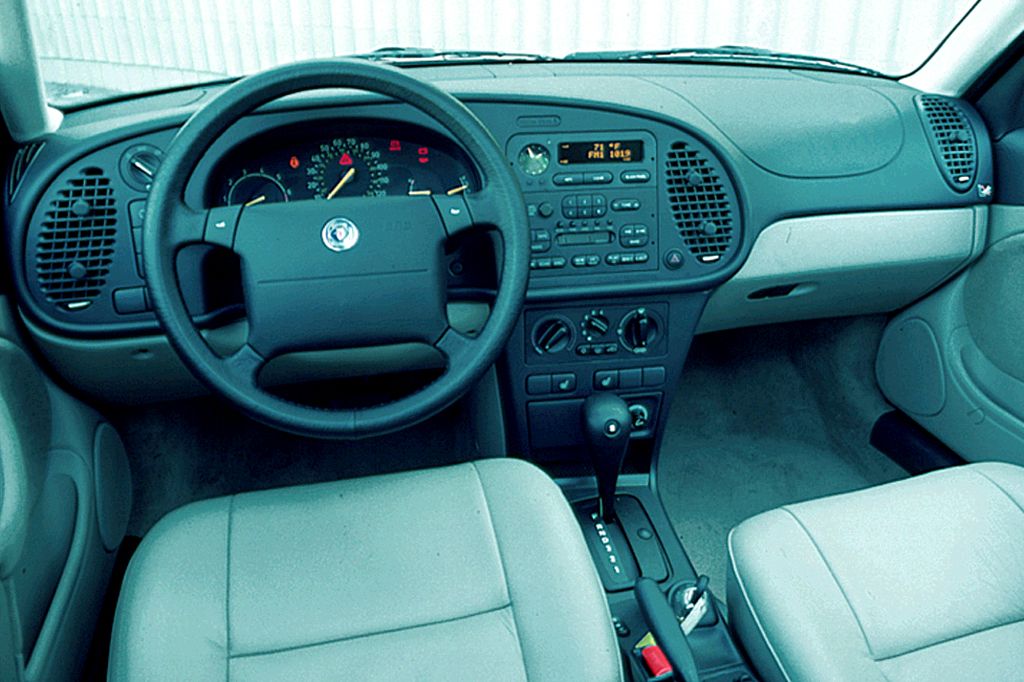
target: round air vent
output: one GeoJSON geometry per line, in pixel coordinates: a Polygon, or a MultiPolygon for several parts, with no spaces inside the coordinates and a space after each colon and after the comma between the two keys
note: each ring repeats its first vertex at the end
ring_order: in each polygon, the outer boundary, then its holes
{"type": "Polygon", "coordinates": [[[957,191],[964,192],[972,188],[977,166],[977,143],[973,128],[959,103],[952,99],[936,95],[920,95],[916,101],[928,131],[933,154],[948,184],[957,191]]]}
{"type": "Polygon", "coordinates": [[[671,145],[665,158],[665,183],[674,220],[685,245],[698,262],[706,264],[717,263],[730,249],[738,232],[738,209],[733,189],[723,170],[702,150],[695,145],[678,140],[671,145]]]}
{"type": "Polygon", "coordinates": [[[50,202],[45,211],[37,244],[35,266],[38,284],[46,299],[67,310],[74,311],[86,308],[99,296],[106,282],[113,256],[116,230],[116,208],[110,181],[98,167],[84,168],[77,177],[71,177],[50,202]]]}

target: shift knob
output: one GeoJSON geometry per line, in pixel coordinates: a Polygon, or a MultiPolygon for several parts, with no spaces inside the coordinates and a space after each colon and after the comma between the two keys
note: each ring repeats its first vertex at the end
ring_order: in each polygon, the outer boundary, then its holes
{"type": "Polygon", "coordinates": [[[613,393],[596,393],[585,400],[582,410],[583,429],[589,444],[589,453],[596,477],[599,497],[599,513],[604,521],[611,522],[615,519],[614,509],[617,481],[623,461],[627,452],[632,420],[627,404],[623,399],[613,393]]]}

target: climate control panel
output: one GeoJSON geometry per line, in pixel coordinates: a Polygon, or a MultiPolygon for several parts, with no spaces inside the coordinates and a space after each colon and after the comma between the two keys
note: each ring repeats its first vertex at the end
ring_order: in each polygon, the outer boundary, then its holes
{"type": "Polygon", "coordinates": [[[665,353],[667,338],[666,318],[668,309],[662,304],[626,306],[616,305],[584,307],[547,312],[531,311],[527,314],[525,329],[528,337],[525,344],[528,364],[578,361],[591,359],[617,357],[652,357],[665,353]]]}

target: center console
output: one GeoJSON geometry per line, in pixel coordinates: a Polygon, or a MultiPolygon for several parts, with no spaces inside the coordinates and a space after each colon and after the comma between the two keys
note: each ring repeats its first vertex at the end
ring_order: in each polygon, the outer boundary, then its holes
{"type": "Polygon", "coordinates": [[[607,595],[624,658],[632,680],[673,679],[668,659],[690,679],[737,682],[754,679],[726,628],[713,595],[691,566],[652,485],[651,474],[685,358],[710,290],[728,275],[741,241],[740,200],[724,164],[703,142],[676,128],[615,114],[554,109],[547,115],[520,117],[506,138],[506,154],[518,177],[526,199],[531,231],[531,276],[527,304],[500,364],[509,451],[537,462],[561,477],[607,595]],[[704,594],[701,611],[685,637],[679,622],[690,606],[683,595],[704,594]],[[652,659],[653,630],[659,630],[657,654],[669,654],[663,662],[652,659]]]}

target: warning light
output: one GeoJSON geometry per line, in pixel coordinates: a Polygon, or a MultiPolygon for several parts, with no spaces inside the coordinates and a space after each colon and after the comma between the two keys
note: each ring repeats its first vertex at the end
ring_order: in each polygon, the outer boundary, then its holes
{"type": "Polygon", "coordinates": [[[401,144],[400,140],[392,139],[389,144],[389,151],[396,152],[401,151],[401,144]]]}
{"type": "Polygon", "coordinates": [[[300,162],[297,156],[294,155],[289,158],[289,165],[292,169],[296,169],[300,166],[300,162]]]}
{"type": "Polygon", "coordinates": [[[352,158],[349,153],[345,152],[341,157],[339,161],[339,165],[348,166],[353,164],[352,158]]]}
{"type": "Polygon", "coordinates": [[[429,158],[427,157],[421,157],[417,160],[422,164],[425,164],[429,162],[429,158]]]}
{"type": "Polygon", "coordinates": [[[419,156],[428,156],[429,154],[429,148],[425,147],[420,147],[417,152],[419,156]]]}

